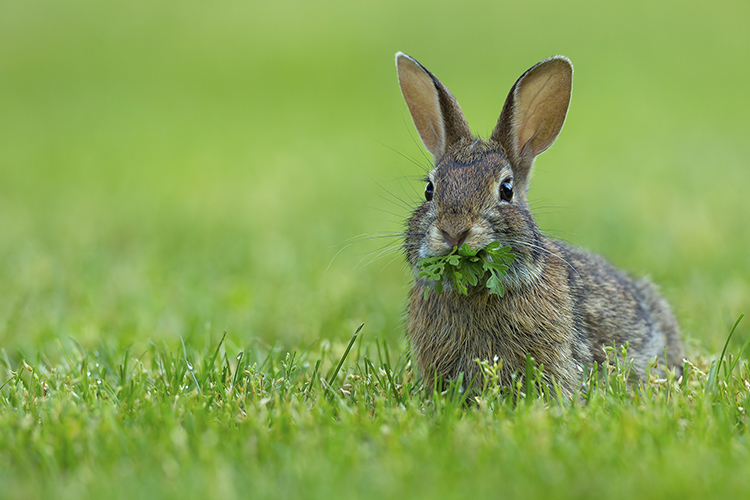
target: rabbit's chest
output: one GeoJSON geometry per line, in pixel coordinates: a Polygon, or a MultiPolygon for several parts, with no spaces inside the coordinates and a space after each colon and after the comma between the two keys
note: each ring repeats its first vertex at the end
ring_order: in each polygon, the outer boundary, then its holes
{"type": "Polygon", "coordinates": [[[525,358],[527,352],[540,359],[548,357],[548,352],[570,351],[574,326],[570,313],[570,305],[560,296],[534,301],[525,296],[509,293],[502,297],[496,295],[480,294],[465,296],[454,294],[431,294],[428,300],[423,300],[422,295],[414,292],[410,306],[408,331],[413,347],[433,353],[436,357],[461,358],[468,360],[478,359],[492,359],[495,355],[504,358],[525,358]]]}

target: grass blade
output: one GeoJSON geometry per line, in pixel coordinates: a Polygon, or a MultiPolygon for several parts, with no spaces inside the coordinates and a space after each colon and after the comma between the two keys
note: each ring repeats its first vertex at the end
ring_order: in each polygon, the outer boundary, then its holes
{"type": "MultiPolygon", "coordinates": [[[[735,322],[726,340],[719,359],[712,362],[707,381],[705,393],[708,394],[714,391],[717,381],[717,377],[727,350],[730,341],[739,323],[744,316],[744,313],[741,313],[735,322]]],[[[725,379],[728,379],[729,375],[725,366],[725,379]]]]}
{"type": "Polygon", "coordinates": [[[363,322],[357,329],[353,335],[335,370],[327,382],[328,387],[332,387],[333,382],[336,378],[341,368],[360,332],[364,325],[363,322]]]}

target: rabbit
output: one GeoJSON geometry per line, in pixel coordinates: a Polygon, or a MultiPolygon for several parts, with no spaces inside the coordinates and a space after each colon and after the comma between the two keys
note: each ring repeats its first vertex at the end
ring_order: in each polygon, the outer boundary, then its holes
{"type": "Polygon", "coordinates": [[[599,256],[546,236],[539,229],[526,201],[534,158],[551,146],[564,125],[571,97],[573,66],[565,56],[553,56],[528,69],[512,86],[489,141],[472,136],[460,106],[449,90],[427,68],[400,51],[395,58],[400,88],[422,142],[434,159],[434,168],[426,179],[425,198],[407,221],[404,249],[415,278],[409,296],[406,335],[427,389],[463,375],[464,389],[477,394],[485,380],[478,361],[502,361],[498,382],[507,388],[524,377],[528,353],[542,369],[543,381],[570,399],[581,392],[586,370],[607,360],[606,348],[628,344],[627,355],[635,379],[646,377],[656,358],[662,374],[665,367],[673,367],[679,378],[684,356],[678,325],[666,301],[647,279],[633,279],[599,256]],[[441,294],[432,289],[425,296],[426,279],[419,276],[419,258],[444,255],[465,243],[478,250],[496,241],[509,246],[516,257],[503,280],[505,295],[490,294],[482,282],[470,288],[467,295],[460,294],[446,281],[441,294]]]}

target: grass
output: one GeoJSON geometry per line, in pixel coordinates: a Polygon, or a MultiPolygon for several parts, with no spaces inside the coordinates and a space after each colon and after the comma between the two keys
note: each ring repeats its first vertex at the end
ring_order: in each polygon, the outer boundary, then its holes
{"type": "Polygon", "coordinates": [[[413,497],[520,496],[554,498],[747,495],[747,323],[731,327],[750,302],[750,240],[747,151],[750,68],[748,2],[632,2],[622,9],[603,3],[385,2],[369,5],[353,2],[115,2],[32,0],[0,3],[0,483],[0,497],[360,497],[413,497]],[[419,394],[403,336],[403,309],[411,277],[399,247],[402,222],[422,195],[426,161],[398,90],[392,56],[402,49],[433,71],[458,98],[474,131],[487,137],[510,86],[524,70],[550,54],[566,54],[576,66],[571,112],[558,142],[537,161],[529,198],[541,228],[657,282],[676,311],[693,365],[685,381],[657,380],[625,389],[622,367],[598,374],[585,404],[559,405],[554,395],[522,397],[519,405],[488,387],[482,404],[463,409],[455,395],[419,394]],[[344,360],[352,334],[364,325],[344,360]]]}
{"type": "MultiPolygon", "coordinates": [[[[223,498],[248,495],[258,498],[363,498],[389,496],[462,498],[468,495],[521,495],[532,498],[631,498],[635,495],[695,497],[746,493],[747,406],[750,401],[750,365],[722,357],[708,375],[706,358],[686,365],[686,376],[676,381],[671,375],[628,386],[628,367],[616,362],[591,371],[584,394],[571,403],[561,401],[554,391],[519,385],[510,391],[490,385],[469,408],[454,385],[442,394],[418,391],[419,379],[403,356],[390,361],[389,346],[358,331],[346,346],[322,342],[294,354],[255,343],[240,351],[223,336],[211,349],[195,349],[186,343],[176,351],[152,342],[143,353],[119,352],[103,345],[90,352],[71,342],[60,344],[61,363],[54,365],[44,358],[10,369],[6,356],[0,418],[0,475],[8,498],[102,496],[125,498],[145,495],[190,498],[223,498]]],[[[526,378],[540,380],[532,367],[526,378]]]]}

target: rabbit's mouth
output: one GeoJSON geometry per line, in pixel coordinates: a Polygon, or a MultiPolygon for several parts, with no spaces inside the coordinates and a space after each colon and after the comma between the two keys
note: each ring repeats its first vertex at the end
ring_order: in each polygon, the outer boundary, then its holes
{"type": "Polygon", "coordinates": [[[481,223],[472,225],[467,228],[459,227],[458,229],[450,226],[444,227],[440,227],[436,224],[432,225],[427,232],[418,251],[418,256],[423,258],[447,255],[456,247],[460,248],[463,244],[467,244],[472,250],[481,250],[496,239],[493,234],[490,228],[481,223]]]}

